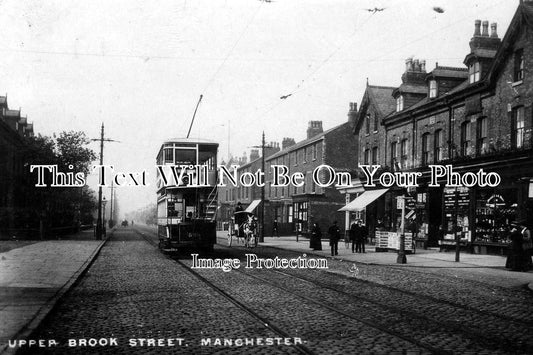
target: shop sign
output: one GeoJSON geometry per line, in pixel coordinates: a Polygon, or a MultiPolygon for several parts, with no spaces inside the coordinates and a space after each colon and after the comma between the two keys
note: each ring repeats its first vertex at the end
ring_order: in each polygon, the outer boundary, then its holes
{"type": "Polygon", "coordinates": [[[487,201],[487,206],[493,208],[504,206],[505,206],[505,202],[502,196],[498,194],[493,194],[487,201]]]}
{"type": "Polygon", "coordinates": [[[460,187],[456,188],[444,188],[444,202],[446,210],[453,210],[457,204],[458,209],[464,209],[468,208],[470,202],[469,193],[469,189],[464,187],[460,187]]]}

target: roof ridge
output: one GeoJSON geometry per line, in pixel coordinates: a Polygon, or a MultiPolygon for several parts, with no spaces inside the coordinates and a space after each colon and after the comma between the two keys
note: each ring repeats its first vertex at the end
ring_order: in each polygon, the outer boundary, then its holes
{"type": "Polygon", "coordinates": [[[433,70],[440,69],[450,70],[461,71],[468,71],[468,68],[460,67],[442,66],[438,66],[433,70]]]}
{"type": "Polygon", "coordinates": [[[369,88],[373,88],[386,89],[394,89],[396,88],[392,86],[388,86],[374,85],[368,85],[369,88]]]}

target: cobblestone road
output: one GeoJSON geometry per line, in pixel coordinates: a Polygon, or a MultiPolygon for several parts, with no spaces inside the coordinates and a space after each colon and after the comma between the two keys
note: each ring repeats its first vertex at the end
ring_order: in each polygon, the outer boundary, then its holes
{"type": "MultiPolygon", "coordinates": [[[[191,264],[190,258],[179,259],[187,268],[160,253],[137,234],[128,229],[119,229],[107,244],[85,277],[65,298],[31,338],[57,340],[60,346],[37,349],[41,353],[159,353],[167,351],[177,353],[297,353],[299,349],[292,345],[268,346],[201,346],[201,339],[225,339],[281,337],[271,329],[281,329],[292,338],[302,338],[305,351],[336,354],[357,353],[514,353],[533,353],[533,297],[526,290],[504,288],[477,281],[464,280],[449,275],[383,266],[354,264],[328,259],[328,270],[296,270],[240,269],[227,272],[218,269],[198,270],[201,275],[232,296],[241,304],[258,313],[270,328],[205,284],[189,272],[191,264]],[[117,346],[91,347],[68,347],[68,339],[111,339],[116,339],[117,346]],[[175,339],[173,347],[140,346],[140,339],[175,339]]],[[[254,253],[263,258],[291,258],[302,256],[289,251],[259,247],[251,251],[240,247],[217,247],[211,258],[239,258],[244,262],[244,253],[254,253]]]]}

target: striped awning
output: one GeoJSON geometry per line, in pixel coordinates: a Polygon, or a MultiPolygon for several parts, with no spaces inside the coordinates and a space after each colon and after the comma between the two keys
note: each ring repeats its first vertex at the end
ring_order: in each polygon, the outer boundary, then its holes
{"type": "Polygon", "coordinates": [[[366,191],[345,206],[337,211],[362,211],[365,207],[373,202],[389,190],[388,188],[386,189],[370,190],[366,191]]]}
{"type": "Polygon", "coordinates": [[[252,213],[257,207],[261,202],[261,200],[253,200],[250,204],[245,210],[245,212],[252,213]]]}

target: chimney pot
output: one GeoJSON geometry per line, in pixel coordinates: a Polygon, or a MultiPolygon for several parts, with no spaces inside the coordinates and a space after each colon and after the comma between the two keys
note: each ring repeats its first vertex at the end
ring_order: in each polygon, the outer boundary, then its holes
{"type": "Polygon", "coordinates": [[[489,22],[487,21],[483,21],[482,24],[482,36],[484,37],[488,37],[489,35],[488,30],[489,22]]]}
{"type": "Polygon", "coordinates": [[[413,59],[414,58],[410,57],[408,58],[407,58],[405,62],[406,64],[406,72],[412,70],[412,63],[413,59]]]}
{"type": "Polygon", "coordinates": [[[491,26],[491,37],[494,38],[498,38],[497,29],[497,23],[492,23],[491,26]]]}
{"type": "Polygon", "coordinates": [[[420,63],[420,69],[422,72],[426,72],[426,60],[421,60],[420,63]]]}
{"type": "Polygon", "coordinates": [[[415,59],[413,65],[413,71],[417,71],[416,72],[420,71],[420,69],[419,60],[417,59],[415,59]]]}
{"type": "Polygon", "coordinates": [[[474,36],[481,36],[480,28],[481,24],[481,20],[475,20],[475,29],[473,37],[474,36]]]}

